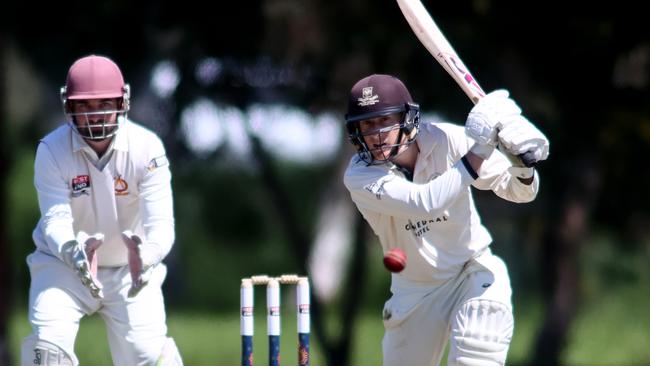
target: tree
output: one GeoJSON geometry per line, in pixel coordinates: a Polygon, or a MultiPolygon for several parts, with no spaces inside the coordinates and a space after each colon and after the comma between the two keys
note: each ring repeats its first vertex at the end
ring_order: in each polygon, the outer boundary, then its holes
{"type": "MultiPolygon", "coordinates": [[[[10,311],[12,303],[12,292],[10,274],[10,265],[9,244],[7,232],[7,196],[8,192],[7,187],[7,178],[10,173],[11,151],[10,147],[11,145],[7,138],[8,134],[8,127],[5,89],[4,85],[0,90],[0,118],[2,121],[0,124],[0,156],[0,298],[4,299],[0,303],[0,364],[7,365],[11,364],[11,358],[9,352],[9,334],[8,332],[10,311]]],[[[6,37],[4,32],[0,31],[0,80],[6,80],[5,52],[6,42],[6,37]]]]}

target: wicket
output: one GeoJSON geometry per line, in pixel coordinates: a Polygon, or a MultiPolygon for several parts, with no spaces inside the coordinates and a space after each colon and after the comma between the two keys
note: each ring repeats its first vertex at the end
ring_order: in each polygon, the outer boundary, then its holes
{"type": "Polygon", "coordinates": [[[270,277],[266,275],[259,275],[241,279],[241,285],[240,298],[241,310],[240,314],[241,318],[242,356],[242,366],[253,366],[253,346],[254,324],[253,312],[254,306],[254,285],[266,285],[267,317],[267,332],[269,339],[269,366],[280,366],[280,335],[281,331],[280,318],[280,285],[296,285],[296,299],[298,346],[298,366],[309,366],[310,301],[309,286],[308,278],[290,274],[286,274],[279,277],[270,277]]]}

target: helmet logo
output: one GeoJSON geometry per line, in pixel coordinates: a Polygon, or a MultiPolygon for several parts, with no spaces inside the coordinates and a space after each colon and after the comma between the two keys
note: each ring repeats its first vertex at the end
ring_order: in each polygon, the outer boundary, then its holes
{"type": "Polygon", "coordinates": [[[371,86],[369,87],[364,87],[362,90],[362,97],[358,99],[359,103],[357,104],[360,106],[368,106],[373,105],[379,102],[379,96],[377,95],[373,95],[373,87],[371,86]]]}

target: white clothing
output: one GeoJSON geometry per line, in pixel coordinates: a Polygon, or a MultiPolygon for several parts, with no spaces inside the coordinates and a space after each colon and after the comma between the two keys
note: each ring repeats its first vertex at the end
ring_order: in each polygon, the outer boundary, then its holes
{"type": "Polygon", "coordinates": [[[84,315],[98,312],[106,323],[109,343],[114,363],[118,365],[152,365],[160,356],[167,337],[164,302],[161,287],[166,274],[166,266],[160,262],[169,253],[175,238],[171,178],[168,162],[162,142],[154,133],[128,120],[123,120],[106,153],[100,158],[68,124],[61,126],[42,139],[38,147],[35,162],[34,183],[37,191],[41,217],[33,233],[36,251],[27,258],[31,276],[29,311],[32,334],[23,342],[24,348],[41,340],[59,347],[76,362],[74,343],[80,320],[84,315]],[[74,270],[64,263],[61,253],[62,246],[76,237],[80,232],[104,234],[104,241],[95,253],[98,260],[97,279],[103,287],[103,299],[94,298],[74,270]],[[149,282],[135,297],[129,299],[127,293],[132,283],[128,262],[128,250],[121,233],[128,230],[136,234],[149,244],[160,247],[159,258],[153,259],[153,273],[149,282]]]}
{"type": "Polygon", "coordinates": [[[464,127],[446,123],[421,123],[416,142],[419,150],[411,183],[394,164],[367,165],[356,156],[352,158],[345,173],[344,182],[355,204],[378,237],[384,252],[395,247],[401,248],[407,255],[406,268],[401,272],[392,274],[391,291],[393,295],[385,307],[384,366],[399,365],[435,365],[439,363],[446,343],[451,338],[449,364],[504,364],[512,332],[511,290],[507,270],[503,262],[490,251],[491,236],[481,222],[472,197],[470,185],[483,190],[491,190],[501,198],[514,202],[527,202],[535,199],[540,181],[536,173],[532,184],[527,185],[516,179],[511,162],[497,150],[482,165],[477,173],[461,159],[475,142],[466,135],[464,127]],[[486,338],[491,342],[481,343],[486,338]]]}
{"type": "Polygon", "coordinates": [[[414,285],[408,289],[403,289],[386,302],[384,309],[384,325],[386,330],[383,340],[383,366],[424,365],[438,365],[444,353],[445,345],[451,340],[447,365],[504,365],[514,325],[512,312],[510,283],[506,267],[501,259],[491,254],[489,249],[477,258],[469,261],[458,275],[440,285],[420,284],[414,285]],[[478,309],[473,314],[471,309],[478,309]]]}
{"type": "Polygon", "coordinates": [[[496,150],[482,165],[475,181],[461,160],[474,142],[467,137],[463,127],[446,123],[422,123],[416,142],[420,150],[411,182],[392,164],[374,165],[368,166],[354,155],[345,173],[344,182],[350,193],[352,199],[379,239],[385,253],[394,246],[404,250],[407,256],[407,266],[402,272],[393,275],[393,287],[396,279],[439,284],[457,275],[467,261],[489,246],[493,239],[482,224],[473,202],[470,185],[483,190],[492,190],[499,196],[512,202],[528,202],[536,197],[539,179],[536,174],[532,185],[524,185],[507,170],[512,167],[508,159],[496,150]]]}
{"type": "MultiPolygon", "coordinates": [[[[167,338],[166,317],[161,287],[166,275],[166,266],[161,263],[155,269],[149,284],[142,289],[135,298],[127,299],[127,293],[132,283],[128,266],[116,267],[99,267],[97,278],[103,285],[104,298],[100,300],[93,297],[74,272],[60,260],[48,253],[38,250],[26,257],[32,281],[30,286],[29,303],[29,320],[32,325],[33,332],[28,338],[45,340],[59,347],[72,357],[74,365],[78,364],[74,351],[74,344],[81,318],[96,312],[103,318],[107,328],[107,336],[114,365],[149,365],[154,363],[158,358],[167,338]]],[[[23,357],[23,364],[30,364],[30,358],[23,357]]]]}
{"type": "Polygon", "coordinates": [[[32,235],[38,249],[61,258],[60,252],[62,244],[75,239],[76,233],[83,231],[90,234],[101,233],[106,237],[97,252],[99,266],[121,266],[127,264],[127,249],[121,237],[123,231],[130,230],[150,243],[158,244],[161,249],[161,260],[169,252],[174,241],[174,224],[170,170],[162,142],[154,133],[126,119],[121,125],[109,149],[99,161],[95,153],[68,124],[61,126],[41,140],[36,153],[34,183],[37,190],[41,217],[32,235]],[[96,165],[106,165],[101,171],[97,169],[96,165]]]}

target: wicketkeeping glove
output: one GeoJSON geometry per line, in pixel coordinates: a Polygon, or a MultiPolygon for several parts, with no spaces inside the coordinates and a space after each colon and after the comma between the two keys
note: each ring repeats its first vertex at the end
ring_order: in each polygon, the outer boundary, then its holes
{"type": "Polygon", "coordinates": [[[122,232],[123,240],[128,249],[128,261],[132,282],[131,287],[128,292],[128,297],[135,297],[140,291],[149,281],[155,267],[160,261],[160,249],[157,245],[150,243],[144,243],[139,236],[128,230],[122,232]]]}
{"type": "Polygon", "coordinates": [[[69,241],[62,246],[62,257],[64,262],[77,273],[83,285],[89,289],[92,296],[99,299],[103,298],[102,285],[97,279],[97,258],[96,251],[103,242],[104,234],[96,234],[92,236],[88,236],[85,232],[78,232],[76,240],[69,241]]]}

